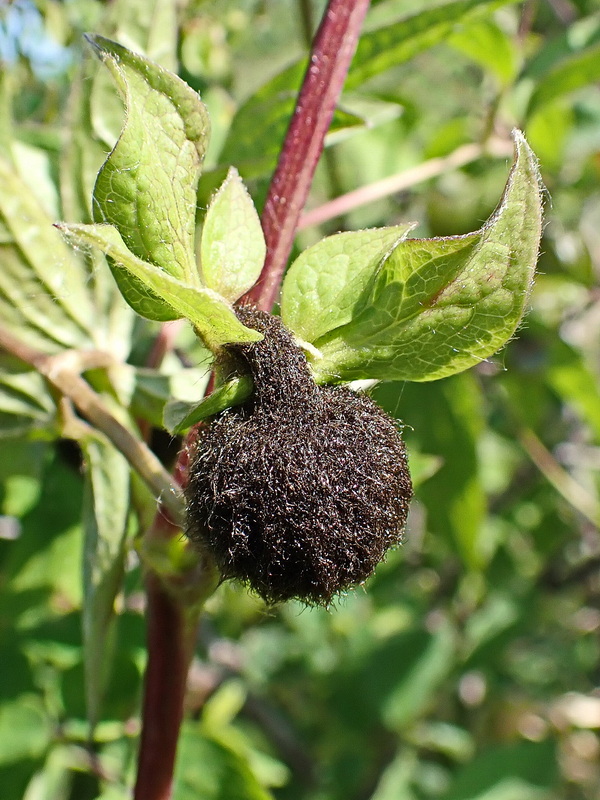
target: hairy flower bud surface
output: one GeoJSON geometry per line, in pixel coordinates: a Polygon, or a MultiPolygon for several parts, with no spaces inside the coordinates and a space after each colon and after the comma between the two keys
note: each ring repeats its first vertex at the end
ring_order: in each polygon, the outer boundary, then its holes
{"type": "Polygon", "coordinates": [[[192,452],[186,493],[188,508],[188,535],[201,547],[209,549],[224,579],[235,578],[247,584],[269,603],[295,598],[310,604],[328,604],[336,594],[367,579],[389,548],[401,542],[412,492],[405,447],[395,422],[369,398],[342,387],[316,386],[302,351],[278,318],[243,305],[236,312],[243,323],[265,334],[262,342],[229,346],[227,350],[252,376],[255,391],[244,404],[221,412],[200,431],[192,452]]]}

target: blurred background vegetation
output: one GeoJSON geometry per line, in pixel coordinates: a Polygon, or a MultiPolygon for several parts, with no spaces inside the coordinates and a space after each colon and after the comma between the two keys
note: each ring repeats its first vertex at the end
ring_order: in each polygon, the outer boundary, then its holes
{"type": "MultiPolygon", "coordinates": [[[[371,203],[360,198],[343,216],[301,230],[299,249],[336,230],[418,221],[417,236],[458,234],[476,229],[495,207],[508,173],[508,132],[521,126],[538,156],[547,193],[542,252],[531,307],[517,338],[501,354],[464,374],[431,384],[381,384],[375,398],[403,423],[418,486],[404,546],[389,556],[366,586],[341,598],[329,612],[292,603],[269,609],[238,585],[223,585],[208,603],[189,680],[186,720],[178,760],[175,800],[512,800],[596,800],[600,788],[600,123],[600,4],[595,0],[544,0],[446,3],[437,18],[426,0],[381,0],[372,6],[308,207],[413,168],[407,186],[371,203]],[[474,153],[459,170],[443,160],[467,144],[489,142],[489,154],[474,153]],[[439,158],[433,179],[417,169],[439,158]]],[[[315,0],[114,0],[5,0],[0,5],[0,153],[51,219],[86,220],[94,175],[121,128],[122,109],[82,44],[82,33],[93,29],[146,52],[199,90],[211,113],[213,136],[198,200],[203,206],[231,163],[239,167],[260,206],[301,76],[307,43],[325,5],[315,0]]],[[[52,401],[1,354],[0,417],[0,794],[4,800],[120,800],[127,797],[135,769],[141,686],[145,656],[142,582],[131,520],[123,591],[117,595],[114,658],[93,742],[89,744],[82,649],[82,508],[87,490],[79,448],[63,438],[52,401]]],[[[135,415],[156,424],[162,377],[176,377],[201,356],[184,331],[160,371],[146,371],[146,400],[135,407],[135,415]]],[[[132,320],[134,335],[122,348],[130,366],[143,369],[157,331],[156,324],[132,320]]],[[[4,198],[0,231],[0,274],[11,245],[4,198]]],[[[152,443],[168,464],[179,443],[155,432],[152,443]]],[[[191,385],[199,397],[203,385],[196,372],[191,385]]]]}

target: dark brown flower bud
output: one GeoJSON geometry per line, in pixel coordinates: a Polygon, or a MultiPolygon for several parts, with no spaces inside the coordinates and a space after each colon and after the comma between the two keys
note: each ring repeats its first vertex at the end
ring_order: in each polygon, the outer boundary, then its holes
{"type": "Polygon", "coordinates": [[[199,434],[191,459],[187,491],[189,537],[210,551],[224,579],[236,578],[246,583],[269,603],[295,598],[310,604],[327,604],[338,593],[367,579],[388,549],[401,541],[412,493],[405,448],[396,424],[371,399],[346,388],[315,385],[302,352],[278,318],[245,306],[237,310],[242,323],[265,334],[262,342],[232,346],[227,349],[252,375],[255,393],[243,405],[221,412],[199,434]]]}

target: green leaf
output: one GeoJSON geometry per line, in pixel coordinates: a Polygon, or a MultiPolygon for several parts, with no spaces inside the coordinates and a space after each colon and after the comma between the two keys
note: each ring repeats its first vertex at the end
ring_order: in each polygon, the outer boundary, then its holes
{"type": "Polygon", "coordinates": [[[266,252],[266,246],[259,218],[251,198],[236,170],[232,167],[222,185],[213,198],[207,212],[203,227],[200,250],[201,260],[201,274],[205,286],[214,290],[232,302],[236,300],[252,287],[260,275],[266,252]]]}
{"type": "Polygon", "coordinates": [[[456,0],[438,5],[402,19],[395,23],[364,33],[359,41],[357,49],[345,86],[346,90],[356,88],[369,79],[391,68],[408,61],[421,52],[447,39],[457,26],[462,26],[516,0],[456,0]]]}
{"type": "Polygon", "coordinates": [[[520,132],[515,132],[516,156],[502,200],[493,215],[479,231],[461,236],[433,239],[405,239],[398,244],[381,266],[376,278],[356,307],[351,321],[312,341],[323,357],[313,359],[313,369],[318,381],[368,378],[430,381],[462,371],[492,355],[508,341],[522,318],[532,284],[541,233],[541,201],[539,177],[536,159],[520,132]]]}
{"type": "Polygon", "coordinates": [[[0,751],[0,766],[25,759],[37,758],[41,756],[51,741],[52,733],[50,721],[45,712],[44,705],[41,698],[34,695],[24,695],[11,702],[5,702],[0,705],[0,740],[2,744],[0,751]]]}
{"type": "Polygon", "coordinates": [[[259,784],[246,759],[222,742],[201,732],[196,725],[190,724],[184,726],[178,746],[173,795],[173,800],[248,800],[271,800],[271,795],[259,784]]]}
{"type": "MultiPolygon", "coordinates": [[[[211,349],[227,343],[259,341],[263,337],[258,332],[247,328],[240,323],[232,309],[221,297],[211,290],[188,285],[159,268],[138,258],[128,250],[117,229],[109,225],[69,225],[62,223],[56,226],[76,243],[85,246],[91,245],[99,248],[123,269],[135,277],[146,293],[150,291],[172,310],[172,317],[187,318],[195,327],[211,349]]],[[[153,307],[151,303],[148,307],[140,301],[140,314],[147,310],[147,315],[152,319],[153,307]]]]}
{"type": "MultiPolygon", "coordinates": [[[[116,0],[107,7],[102,15],[101,32],[114,41],[126,43],[129,49],[145,56],[171,72],[176,72],[178,63],[177,52],[178,39],[176,2],[169,0],[116,0]]],[[[106,148],[111,150],[119,137],[123,121],[123,105],[120,98],[115,94],[113,82],[108,72],[95,70],[87,79],[86,92],[89,96],[90,106],[90,120],[93,124],[94,135],[103,146],[103,154],[94,171],[89,197],[99,168],[106,158],[106,148]]],[[[88,220],[67,214],[68,219],[88,220]]]]}
{"type": "Polygon", "coordinates": [[[412,449],[409,453],[409,467],[413,488],[417,488],[431,477],[437,473],[443,464],[443,460],[440,456],[421,453],[418,450],[412,449]]]}
{"type": "Polygon", "coordinates": [[[446,541],[450,549],[458,554],[469,570],[481,570],[494,553],[494,543],[489,541],[484,528],[486,501],[481,481],[477,444],[484,430],[482,408],[484,404],[481,389],[472,373],[464,373],[428,386],[416,383],[401,384],[387,383],[376,386],[373,398],[392,415],[397,415],[400,396],[408,452],[420,447],[424,452],[436,454],[442,461],[441,467],[418,488],[418,496],[426,511],[428,529],[437,537],[446,541]]]}
{"type": "Polygon", "coordinates": [[[253,386],[252,381],[249,377],[243,376],[234,378],[216,389],[207,397],[199,403],[190,403],[174,399],[167,403],[164,410],[163,421],[165,427],[171,434],[182,434],[199,422],[227,408],[240,404],[251,394],[253,386]]]}
{"type": "Polygon", "coordinates": [[[600,45],[595,45],[565,58],[544,75],[537,85],[531,97],[528,110],[528,116],[532,116],[544,106],[559,97],[586,86],[596,83],[600,78],[600,45]]]}
{"type": "MultiPolygon", "coordinates": [[[[289,122],[294,110],[296,99],[306,67],[306,61],[302,60],[288,67],[266,83],[239,108],[233,120],[219,158],[219,164],[224,165],[235,163],[244,177],[248,179],[266,174],[274,169],[289,122]]],[[[329,135],[353,127],[364,127],[364,119],[340,109],[336,109],[329,130],[329,135]]]]}
{"type": "MultiPolygon", "coordinates": [[[[29,624],[56,617],[57,601],[62,603],[61,608],[78,609],[81,603],[81,574],[82,552],[80,515],[81,509],[81,480],[79,474],[58,457],[44,463],[42,490],[36,505],[28,511],[22,520],[22,534],[15,542],[11,543],[10,556],[4,563],[5,586],[14,596],[19,593],[42,594],[43,602],[34,606],[31,600],[19,611],[29,619],[29,624]]],[[[11,624],[18,627],[17,614],[13,612],[11,624]]]]}
{"type": "Polygon", "coordinates": [[[123,455],[99,433],[91,433],[80,440],[85,457],[85,481],[82,513],[84,533],[83,576],[83,606],[82,613],[86,699],[88,718],[92,727],[97,723],[114,645],[114,602],[123,579],[127,542],[126,538],[129,507],[129,465],[123,455]]]}
{"type": "Polygon", "coordinates": [[[350,322],[356,313],[356,308],[383,262],[397,244],[404,239],[415,224],[405,224],[393,227],[335,234],[306,249],[289,268],[282,287],[281,314],[283,322],[303,340],[313,342],[327,333],[350,322]]]}
{"type": "Polygon", "coordinates": [[[95,315],[86,286],[86,274],[81,263],[52,227],[52,222],[9,163],[0,158],[0,257],[2,265],[0,272],[0,316],[3,326],[22,341],[44,352],[52,353],[65,347],[88,347],[95,338],[95,315]]]}
{"type": "Polygon", "coordinates": [[[587,366],[581,354],[574,348],[555,338],[552,344],[552,357],[547,365],[546,381],[563,401],[570,403],[578,412],[593,432],[596,441],[600,442],[600,405],[598,401],[598,385],[597,378],[587,366]]]}
{"type": "Polygon", "coordinates": [[[412,722],[417,719],[431,703],[436,689],[446,677],[451,667],[455,650],[455,636],[450,626],[446,625],[433,633],[421,631],[406,634],[406,654],[401,673],[398,669],[398,683],[386,699],[383,709],[383,719],[389,728],[396,731],[403,731],[412,722]]]}
{"type": "Polygon", "coordinates": [[[380,721],[391,731],[405,731],[434,704],[436,691],[452,670],[456,649],[456,637],[449,623],[443,623],[432,633],[419,625],[388,636],[382,641],[377,639],[373,647],[366,649],[364,639],[361,643],[362,648],[353,654],[348,654],[346,663],[339,668],[332,687],[333,695],[330,703],[340,715],[340,721],[350,727],[370,729],[380,721]]]}
{"type": "MultiPolygon", "coordinates": [[[[160,267],[172,276],[193,285],[199,285],[194,254],[196,192],[209,133],[209,123],[206,110],[197,93],[176,76],[151,61],[99,36],[87,37],[110,71],[125,101],[127,112],[125,124],[116,145],[99,172],[94,191],[94,221],[114,225],[131,251],[139,258],[160,267]]],[[[126,298],[135,309],[140,300],[141,286],[117,266],[115,275],[126,298]]],[[[152,299],[156,315],[168,313],[158,299],[152,299]]]]}
{"type": "Polygon", "coordinates": [[[536,742],[519,741],[515,743],[500,745],[487,749],[459,771],[448,792],[442,795],[442,800],[541,800],[548,797],[548,791],[555,786],[557,778],[557,764],[555,747],[552,741],[536,742]]]}
{"type": "Polygon", "coordinates": [[[505,33],[500,27],[490,20],[483,20],[473,25],[469,25],[454,32],[448,41],[450,45],[472,59],[484,69],[492,72],[497,78],[502,87],[509,86],[515,77],[519,66],[518,52],[514,40],[505,33]]]}

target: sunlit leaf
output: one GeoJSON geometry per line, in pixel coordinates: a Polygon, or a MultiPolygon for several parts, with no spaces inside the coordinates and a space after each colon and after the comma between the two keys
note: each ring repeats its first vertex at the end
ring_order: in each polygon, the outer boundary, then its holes
{"type": "Polygon", "coordinates": [[[266,246],[259,218],[251,198],[235,169],[231,168],[226,179],[212,200],[204,221],[200,248],[201,264],[201,275],[205,286],[216,291],[232,303],[251,288],[259,277],[265,258],[266,246]]]}
{"type": "Polygon", "coordinates": [[[501,86],[508,86],[514,79],[519,66],[518,49],[513,39],[495,23],[486,19],[459,29],[450,36],[448,43],[473,60],[483,68],[495,74],[501,86]]]}
{"type": "Polygon", "coordinates": [[[144,293],[150,292],[172,310],[172,316],[176,318],[186,318],[195,326],[209,346],[215,347],[225,343],[261,340],[262,335],[243,326],[236,317],[231,307],[216,293],[211,290],[189,285],[175,278],[160,268],[137,258],[125,245],[117,229],[109,225],[69,225],[61,223],[58,227],[75,243],[85,246],[96,246],[136,279],[141,289],[139,305],[141,315],[145,310],[152,319],[154,307],[151,300],[148,307],[143,303],[144,293]]]}
{"type": "Polygon", "coordinates": [[[340,233],[326,238],[302,252],[287,272],[282,289],[281,312],[284,323],[306,342],[313,342],[330,331],[349,323],[356,314],[361,301],[383,262],[397,244],[404,238],[414,225],[406,224],[395,227],[340,233]]]}
{"type": "MultiPolygon", "coordinates": [[[[235,115],[219,158],[220,164],[226,165],[235,164],[245,179],[265,174],[273,170],[294,109],[297,95],[307,63],[303,60],[288,67],[267,82],[242,104],[235,115]]],[[[364,119],[338,108],[334,114],[330,128],[330,134],[352,127],[364,127],[364,119]]]]}
{"type": "Polygon", "coordinates": [[[0,751],[0,766],[26,759],[38,757],[43,754],[51,739],[52,735],[51,724],[45,711],[41,696],[32,695],[22,696],[13,701],[6,701],[0,704],[0,740],[2,744],[0,751]]]}
{"type": "Polygon", "coordinates": [[[524,313],[532,284],[541,233],[541,194],[536,160],[520,132],[515,132],[516,156],[502,200],[493,215],[478,232],[461,236],[433,239],[405,239],[398,244],[384,261],[348,323],[312,341],[323,357],[313,359],[313,368],[319,380],[368,378],[430,381],[459,372],[483,360],[501,348],[513,334],[524,313]]]}
{"type": "MultiPolygon", "coordinates": [[[[175,75],[149,60],[103,37],[93,36],[88,39],[110,71],[124,99],[127,111],[126,121],[118,141],[99,173],[94,190],[94,218],[96,222],[112,224],[117,228],[128,248],[139,258],[160,267],[171,275],[192,285],[199,285],[194,253],[196,192],[209,132],[207,112],[197,93],[175,75]]],[[[115,275],[126,298],[135,309],[140,300],[141,288],[138,281],[116,266],[115,275]]],[[[144,307],[155,306],[153,318],[168,319],[168,311],[158,298],[145,299],[144,307]]]]}

